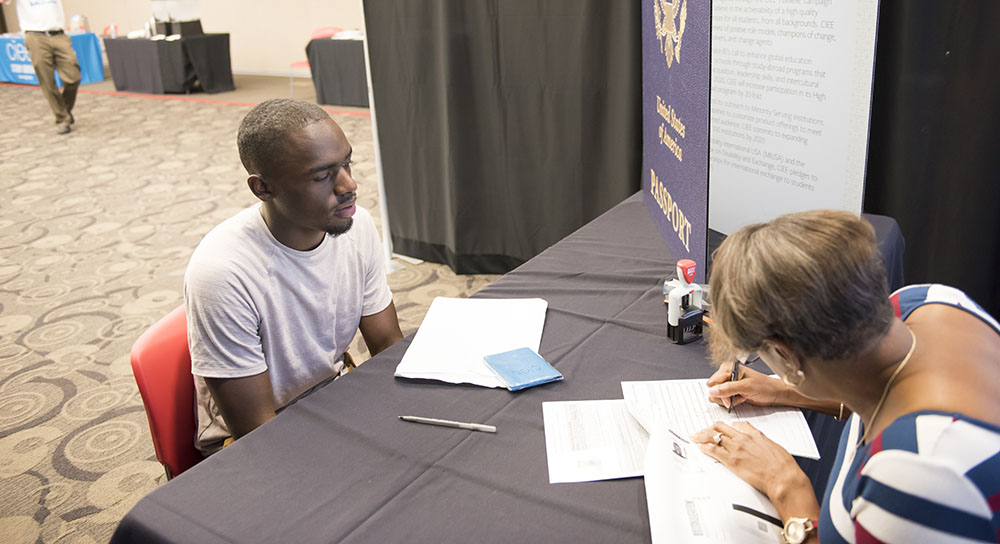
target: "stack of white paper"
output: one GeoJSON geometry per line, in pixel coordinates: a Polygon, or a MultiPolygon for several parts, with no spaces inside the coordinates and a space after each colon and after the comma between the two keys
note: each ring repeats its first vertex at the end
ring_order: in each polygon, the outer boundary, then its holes
{"type": "Polygon", "coordinates": [[[699,446],[689,439],[690,435],[719,421],[732,425],[738,421],[748,422],[794,455],[818,459],[818,450],[801,410],[793,408],[738,405],[731,413],[708,400],[706,379],[621,382],[624,400],[546,402],[542,403],[546,450],[550,483],[578,482],[644,476],[651,533],[653,543],[707,544],[712,543],[779,543],[781,524],[774,507],[766,497],[722,465],[701,452],[699,446]]]}
{"type": "Polygon", "coordinates": [[[622,399],[603,400],[542,402],[546,449],[550,483],[560,483],[602,480],[642,476],[644,459],[649,435],[629,413],[622,399]]]}
{"type": "Polygon", "coordinates": [[[644,467],[645,486],[652,542],[656,544],[719,544],[726,543],[749,544],[776,544],[783,541],[780,535],[781,522],[775,509],[768,498],[740,479],[725,467],[702,453],[697,446],[670,429],[662,428],[653,433],[648,442],[644,467]]]}
{"type": "Polygon", "coordinates": [[[648,437],[662,431],[668,431],[678,440],[686,443],[690,435],[720,421],[731,425],[739,420],[750,423],[793,455],[819,460],[818,449],[801,410],[787,407],[761,407],[744,404],[737,406],[732,413],[708,401],[706,379],[677,380],[621,382],[624,399],[551,402],[543,402],[543,416],[550,483],[579,482],[642,476],[642,459],[646,452],[648,437]]]}
{"type": "Polygon", "coordinates": [[[820,457],[816,444],[803,414],[798,408],[784,407],[760,407],[746,403],[736,406],[731,413],[724,408],[708,401],[708,388],[705,379],[687,379],[685,380],[635,381],[621,382],[624,399],[629,411],[650,434],[661,428],[670,428],[686,437],[710,426],[717,420],[732,425],[738,421],[749,422],[769,438],[783,447],[792,455],[813,459],[820,457]]]}
{"type": "Polygon", "coordinates": [[[526,347],[538,351],[545,320],[547,301],[538,298],[522,299],[464,299],[437,297],[433,301],[418,331],[396,369],[395,376],[400,377],[438,380],[451,383],[468,383],[488,387],[504,387],[503,382],[485,365],[484,356],[526,347]]]}

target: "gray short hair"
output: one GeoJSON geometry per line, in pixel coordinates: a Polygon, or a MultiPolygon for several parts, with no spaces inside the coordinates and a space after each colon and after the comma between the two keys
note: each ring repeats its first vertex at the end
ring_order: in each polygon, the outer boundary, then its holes
{"type": "Polygon", "coordinates": [[[272,166],[271,157],[277,156],[281,153],[286,135],[291,132],[331,118],[329,114],[316,104],[288,99],[270,99],[255,106],[244,118],[240,125],[237,137],[238,148],[241,161],[249,174],[262,174],[272,166]]]}
{"type": "Polygon", "coordinates": [[[895,314],[889,301],[885,266],[876,243],[874,230],[868,222],[851,213],[831,210],[817,210],[785,215],[766,223],[748,225],[729,236],[716,251],[710,277],[712,328],[709,347],[716,362],[731,360],[739,352],[759,350],[765,339],[779,339],[787,343],[801,356],[833,360],[854,357],[887,332],[895,314]]]}

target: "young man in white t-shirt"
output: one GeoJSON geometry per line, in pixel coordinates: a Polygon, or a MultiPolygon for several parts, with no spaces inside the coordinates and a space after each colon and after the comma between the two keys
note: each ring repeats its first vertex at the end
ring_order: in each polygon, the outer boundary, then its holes
{"type": "Polygon", "coordinates": [[[385,276],[380,241],[370,214],[355,204],[357,186],[351,175],[352,148],[340,127],[318,105],[279,98],[263,102],[251,110],[241,124],[237,140],[241,159],[249,174],[248,185],[261,202],[233,216],[210,231],[194,251],[185,276],[185,297],[193,374],[196,378],[198,413],[197,447],[206,455],[220,449],[228,438],[239,438],[275,416],[277,409],[344,372],[346,349],[359,328],[371,354],[376,354],[403,338],[385,276]]]}

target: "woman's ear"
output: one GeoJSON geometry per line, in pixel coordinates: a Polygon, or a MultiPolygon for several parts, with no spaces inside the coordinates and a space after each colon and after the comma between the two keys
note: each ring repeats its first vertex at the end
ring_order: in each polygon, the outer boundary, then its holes
{"type": "MultiPolygon", "coordinates": [[[[761,349],[758,351],[766,356],[768,361],[776,361],[782,365],[782,369],[793,373],[802,369],[802,359],[792,347],[788,343],[783,340],[775,338],[764,339],[761,349]]],[[[779,369],[772,369],[777,371],[779,369]]]]}
{"type": "Polygon", "coordinates": [[[788,384],[794,386],[800,385],[805,378],[802,366],[802,359],[792,347],[788,343],[783,340],[775,338],[764,339],[762,347],[760,351],[766,353],[766,361],[773,363],[781,368],[771,368],[788,384]]]}

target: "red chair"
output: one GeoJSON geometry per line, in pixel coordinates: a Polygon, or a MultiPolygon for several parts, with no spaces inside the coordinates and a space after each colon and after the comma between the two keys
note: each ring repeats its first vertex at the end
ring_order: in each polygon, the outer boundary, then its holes
{"type": "MultiPolygon", "coordinates": [[[[311,34],[310,40],[328,38],[342,31],[343,29],[339,27],[322,27],[314,30],[311,34]]],[[[308,60],[303,61],[298,61],[290,63],[290,72],[289,76],[290,80],[290,98],[294,98],[294,74],[296,68],[310,68],[308,60]]]]}
{"type": "Polygon", "coordinates": [[[131,350],[131,365],[146,412],[156,456],[164,467],[168,480],[175,477],[202,460],[202,454],[195,448],[196,422],[195,389],[187,340],[185,308],[182,304],[153,325],[137,339],[131,350]]]}

